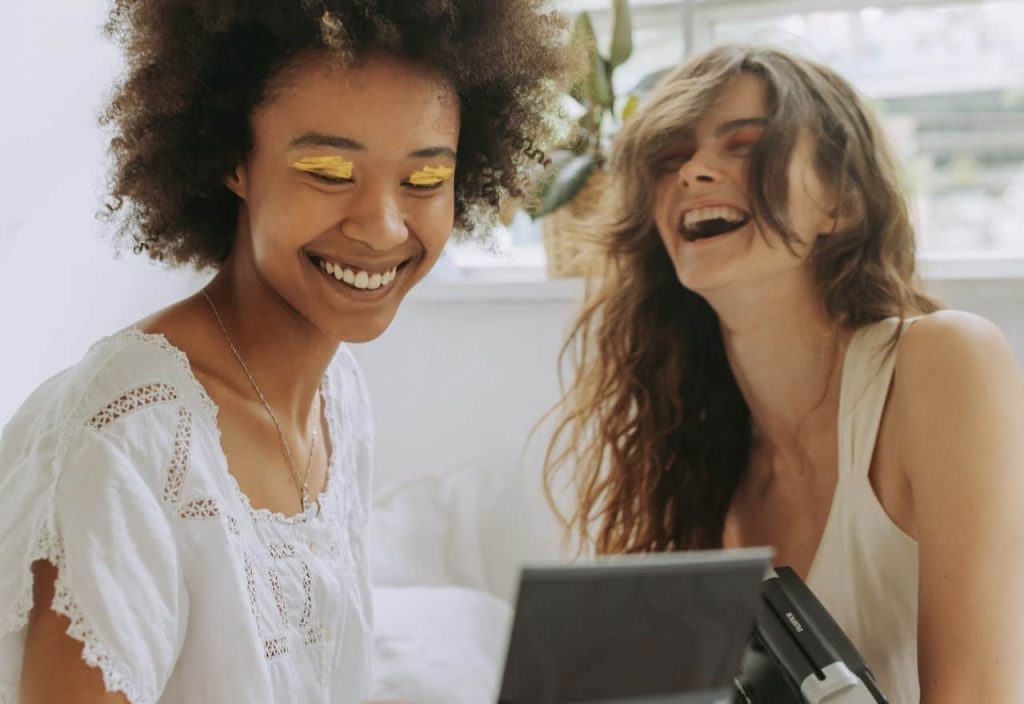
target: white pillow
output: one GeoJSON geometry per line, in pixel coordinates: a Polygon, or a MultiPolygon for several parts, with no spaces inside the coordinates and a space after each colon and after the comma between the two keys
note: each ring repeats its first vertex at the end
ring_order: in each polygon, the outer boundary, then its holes
{"type": "Polygon", "coordinates": [[[518,469],[485,465],[456,468],[441,474],[413,480],[375,498],[371,521],[371,564],[375,584],[392,586],[413,585],[458,585],[489,592],[508,601],[514,600],[520,567],[525,562],[553,559],[560,555],[560,529],[544,498],[539,477],[533,478],[518,469]]]}
{"type": "Polygon", "coordinates": [[[393,586],[420,585],[448,585],[454,582],[448,562],[448,546],[450,542],[449,510],[440,491],[443,480],[439,477],[426,477],[409,482],[374,500],[370,521],[370,557],[372,578],[376,585],[393,586]]]}
{"type": "Polygon", "coordinates": [[[378,587],[374,588],[375,625],[374,629],[373,700],[399,701],[414,704],[477,704],[495,700],[503,669],[508,634],[511,627],[512,609],[505,601],[483,592],[457,587],[378,587]]]}

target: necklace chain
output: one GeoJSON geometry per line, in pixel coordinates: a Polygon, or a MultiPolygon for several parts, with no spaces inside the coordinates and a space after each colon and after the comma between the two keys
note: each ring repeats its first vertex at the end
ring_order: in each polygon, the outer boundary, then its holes
{"type": "MultiPolygon", "coordinates": [[[[216,306],[206,290],[202,288],[201,292],[206,299],[227,342],[234,356],[238,361],[250,384],[270,417],[276,428],[286,454],[292,477],[301,495],[302,510],[306,511],[310,504],[308,488],[312,459],[318,436],[318,424],[314,423],[308,456],[304,472],[300,479],[292,453],[281,426],[275,414],[255,380],[248,367],[233,343],[216,306]]],[[[319,414],[311,416],[314,420],[319,414]]]]}

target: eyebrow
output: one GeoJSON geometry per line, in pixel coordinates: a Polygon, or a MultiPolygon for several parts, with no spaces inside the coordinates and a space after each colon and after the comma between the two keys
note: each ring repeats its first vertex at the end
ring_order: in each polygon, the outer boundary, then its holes
{"type": "Polygon", "coordinates": [[[716,137],[720,137],[730,132],[749,126],[758,126],[763,127],[767,126],[767,119],[763,118],[740,118],[742,119],[731,120],[722,124],[715,128],[714,133],[716,137]]]}
{"type": "MultiPolygon", "coordinates": [[[[312,147],[330,147],[354,151],[366,151],[367,147],[361,143],[345,137],[317,132],[308,132],[297,137],[290,142],[289,149],[312,147]]],[[[443,156],[456,160],[456,152],[448,146],[436,146],[416,150],[406,155],[411,158],[427,158],[443,156]]]]}
{"type": "Polygon", "coordinates": [[[422,149],[412,152],[407,156],[417,158],[428,158],[440,156],[450,157],[452,160],[456,160],[456,152],[452,149],[448,147],[437,146],[422,149]]]}

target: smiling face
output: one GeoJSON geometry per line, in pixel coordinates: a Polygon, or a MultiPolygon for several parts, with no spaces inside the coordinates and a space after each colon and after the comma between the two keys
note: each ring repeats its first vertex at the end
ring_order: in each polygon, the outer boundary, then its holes
{"type": "Polygon", "coordinates": [[[269,100],[255,110],[252,118],[253,150],[226,183],[241,199],[234,265],[251,268],[258,283],[272,290],[286,305],[331,339],[358,342],[376,338],[390,324],[404,295],[432,268],[449,236],[454,222],[454,172],[460,124],[458,101],[454,88],[443,78],[388,56],[375,56],[354,67],[343,68],[325,57],[314,56],[298,61],[279,75],[269,100]]]}
{"type": "Polygon", "coordinates": [[[806,255],[817,236],[832,231],[834,221],[827,191],[813,169],[813,145],[806,129],[801,131],[789,165],[789,197],[785,210],[800,241],[794,244],[797,257],[784,245],[780,236],[752,217],[748,187],[748,168],[751,151],[764,132],[769,114],[762,80],[751,74],[741,74],[728,83],[703,116],[696,123],[689,138],[674,145],[661,159],[655,202],[654,221],[681,284],[703,295],[737,284],[743,285],[803,274],[806,255]]]}

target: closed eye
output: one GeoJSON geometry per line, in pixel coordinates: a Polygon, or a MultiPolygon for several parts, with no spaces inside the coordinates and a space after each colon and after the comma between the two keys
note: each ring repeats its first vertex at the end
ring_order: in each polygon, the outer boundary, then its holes
{"type": "Polygon", "coordinates": [[[353,179],[322,172],[308,171],[307,173],[315,179],[323,183],[331,185],[337,185],[353,183],[353,179]]]}
{"type": "Polygon", "coordinates": [[[445,181],[443,179],[439,179],[435,182],[427,183],[417,183],[407,180],[402,181],[401,185],[412,190],[423,191],[432,191],[440,189],[444,185],[445,181]]]}
{"type": "Polygon", "coordinates": [[[686,151],[684,152],[679,152],[667,155],[657,162],[657,167],[660,172],[667,173],[677,171],[688,161],[693,157],[692,151],[686,151]]]}
{"type": "Polygon", "coordinates": [[[430,191],[438,189],[446,182],[452,179],[454,175],[454,170],[451,166],[443,165],[425,166],[416,170],[405,180],[401,182],[402,185],[413,190],[424,191],[430,191]]]}
{"type": "Polygon", "coordinates": [[[730,135],[726,142],[726,150],[731,153],[742,156],[749,155],[752,148],[760,139],[763,133],[763,128],[756,127],[738,130],[730,135]]]}
{"type": "Polygon", "coordinates": [[[319,182],[331,185],[338,185],[352,182],[353,171],[354,165],[352,161],[344,157],[336,155],[320,155],[305,157],[292,162],[291,166],[298,171],[309,175],[319,182]]]}

